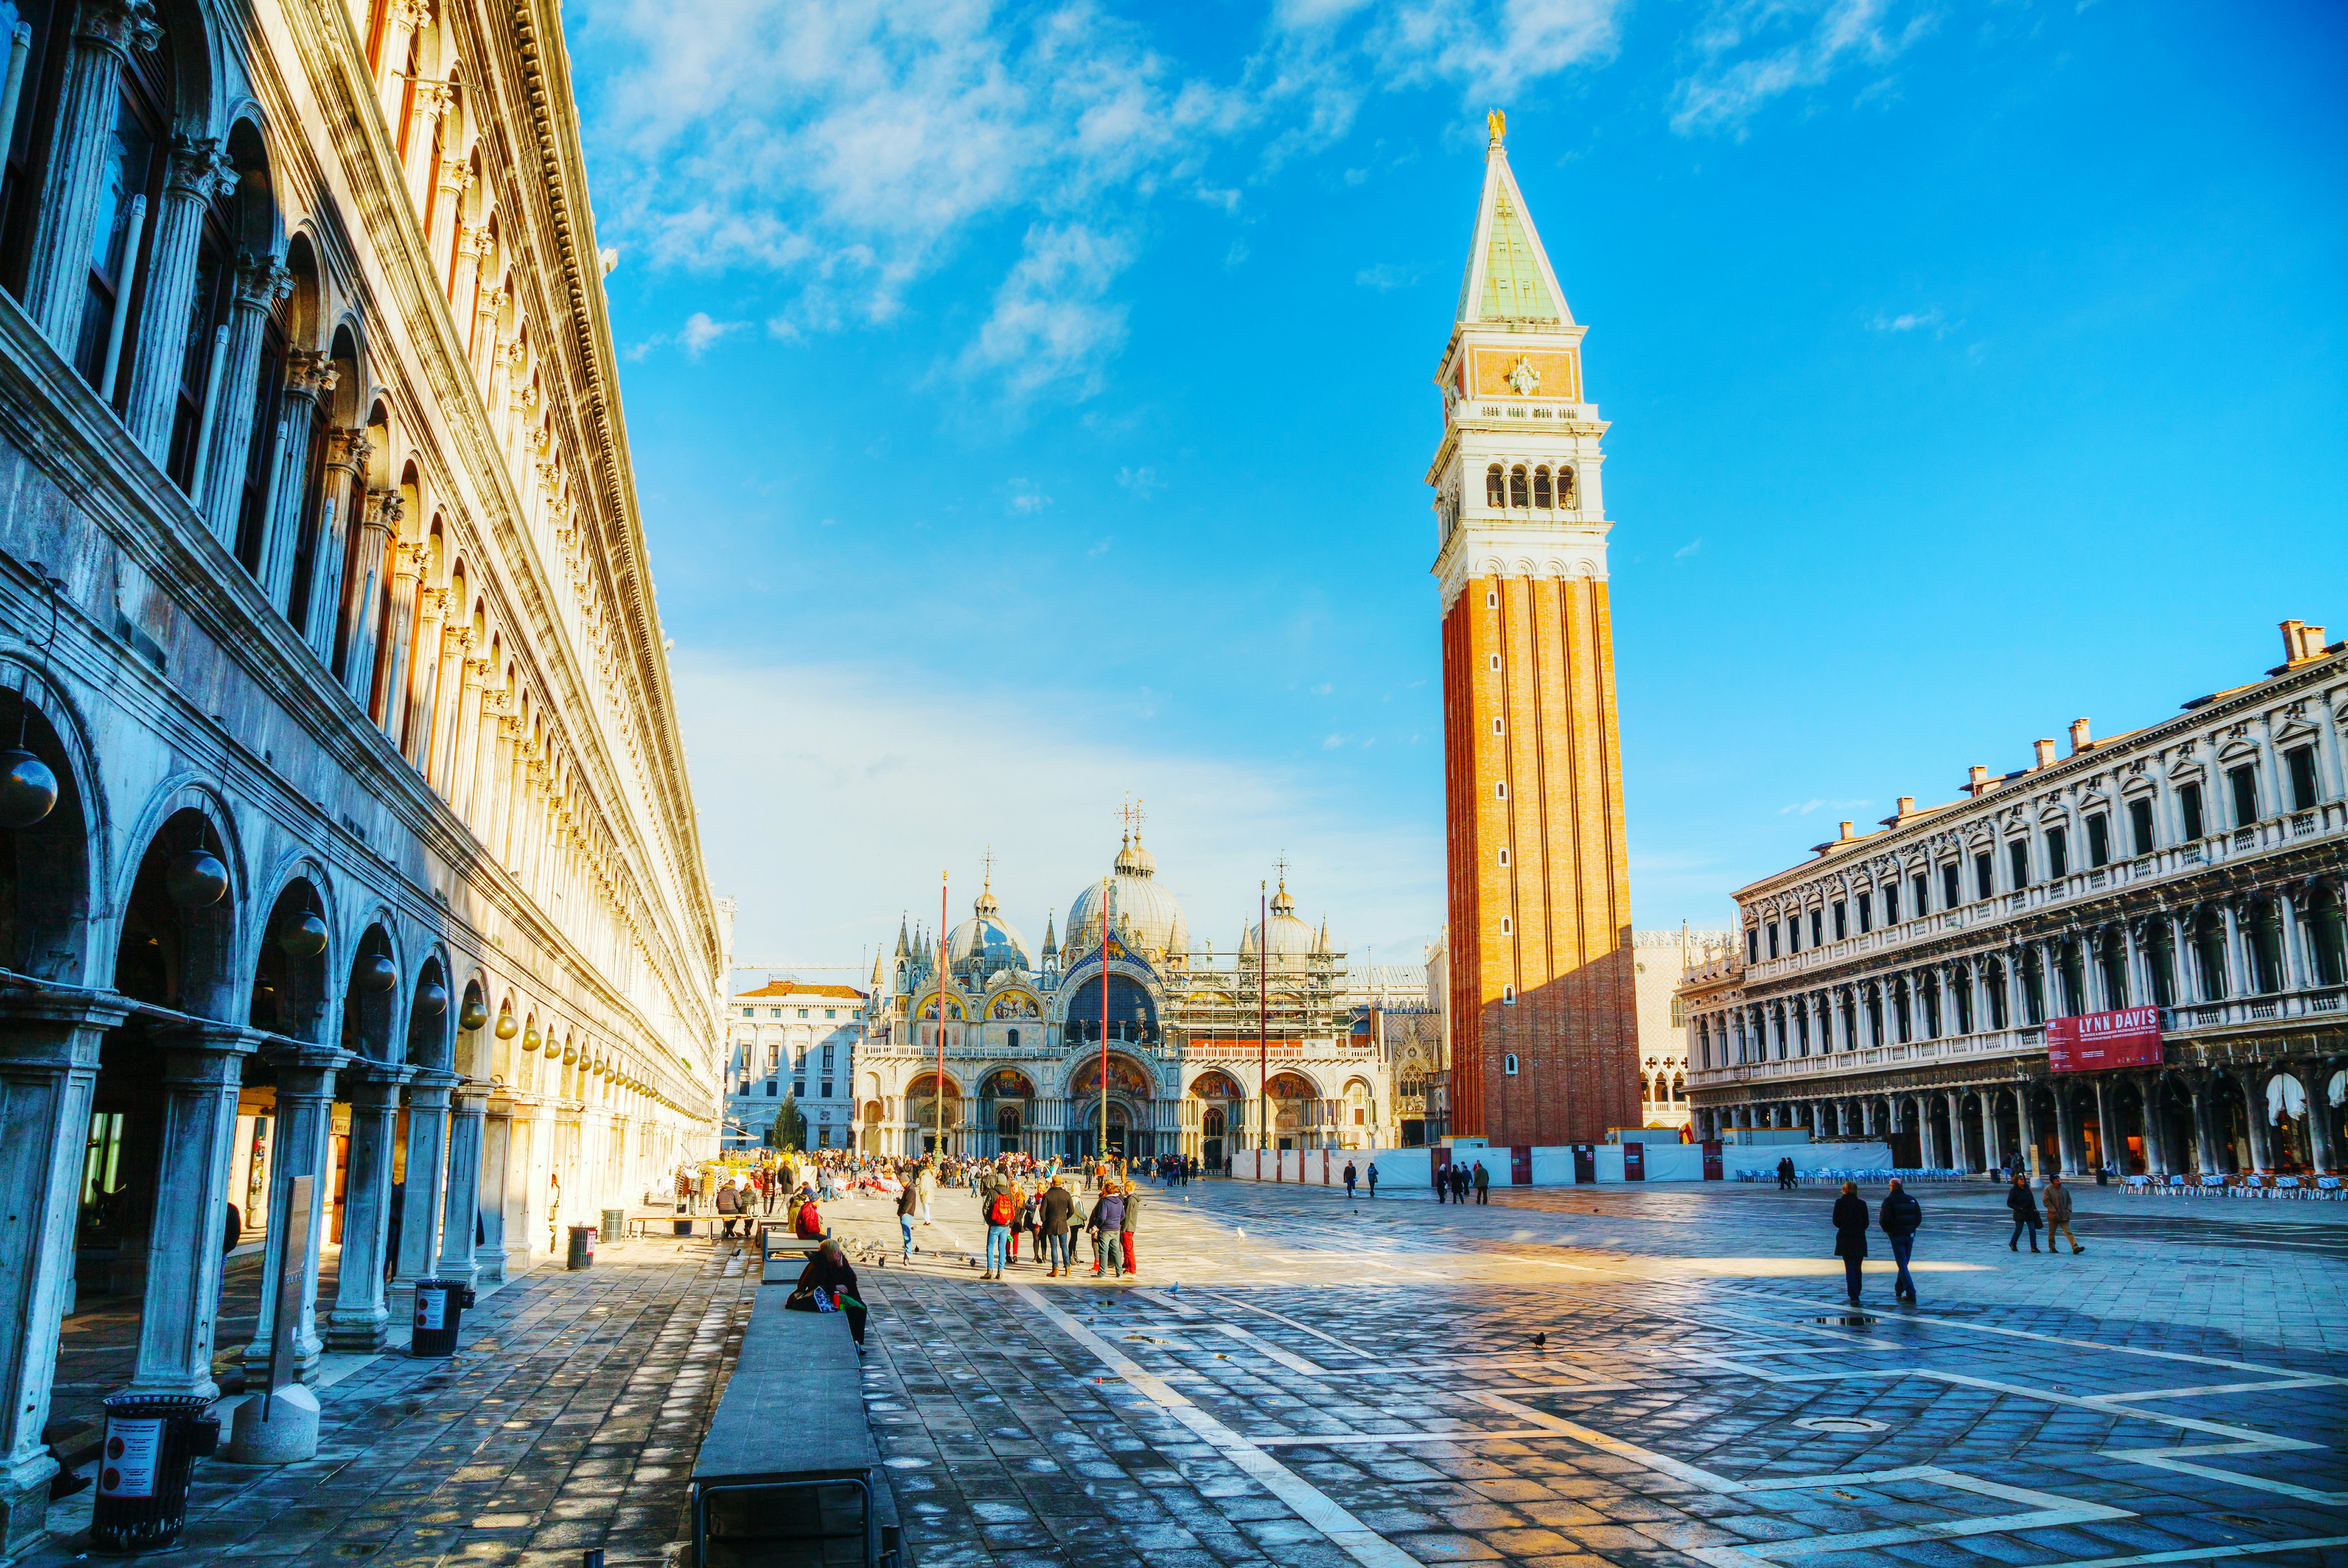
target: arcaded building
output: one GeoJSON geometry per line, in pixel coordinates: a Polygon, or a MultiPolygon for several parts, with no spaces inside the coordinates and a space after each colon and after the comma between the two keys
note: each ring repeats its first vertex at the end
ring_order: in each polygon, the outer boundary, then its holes
{"type": "Polygon", "coordinates": [[[2086,718],[2072,723],[2067,745],[2039,738],[2031,765],[2001,774],[1976,765],[1958,797],[1921,808],[1911,798],[1868,833],[1847,822],[1804,862],[1737,891],[1741,929],[1730,948],[1694,956],[1681,986],[1696,1124],[1707,1137],[1734,1127],[1806,1127],[1819,1135],[1888,1140],[1901,1164],[1977,1171],[2023,1162],[2075,1174],[2102,1167],[2151,1176],[2338,1172],[2348,1156],[2348,934],[2342,898],[2348,863],[2348,643],[2325,643],[2322,627],[2282,622],[2282,663],[2137,729],[2100,739],[2086,718]]]}
{"type": "Polygon", "coordinates": [[[100,1289],[143,1303],[133,1389],[210,1392],[223,1245],[279,1231],[294,1177],[313,1175],[314,1234],[341,1255],[334,1293],[304,1292],[300,1355],[380,1348],[398,1286],[423,1275],[489,1281],[601,1204],[629,1201],[714,1141],[727,918],[707,890],[638,516],[559,17],[555,2],[17,0],[0,219],[0,1379],[5,1382],[5,1550],[37,1531],[53,1464],[41,1441],[63,1315],[100,1289]]]}

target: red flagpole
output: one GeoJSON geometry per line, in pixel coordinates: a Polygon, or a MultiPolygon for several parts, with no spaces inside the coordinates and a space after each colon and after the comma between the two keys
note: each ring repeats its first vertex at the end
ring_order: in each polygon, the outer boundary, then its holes
{"type": "Polygon", "coordinates": [[[946,938],[950,871],[942,871],[941,908],[941,927],[933,966],[937,989],[937,1063],[935,1092],[938,1156],[942,1166],[947,1156],[947,1136],[943,1122],[946,1010],[944,987],[946,969],[946,938]]]}
{"type": "Polygon", "coordinates": [[[1100,1128],[1098,1141],[1098,1157],[1104,1161],[1107,1156],[1107,1095],[1108,950],[1110,879],[1104,876],[1101,909],[1102,934],[1100,943],[1102,990],[1100,1014],[1100,1128]]]}
{"type": "Polygon", "coordinates": [[[1260,1025],[1259,1035],[1260,1055],[1259,1133],[1258,1172],[1260,1176],[1260,1155],[1268,1143],[1268,916],[1264,885],[1260,882],[1260,914],[1258,934],[1260,969],[1260,1025]]]}

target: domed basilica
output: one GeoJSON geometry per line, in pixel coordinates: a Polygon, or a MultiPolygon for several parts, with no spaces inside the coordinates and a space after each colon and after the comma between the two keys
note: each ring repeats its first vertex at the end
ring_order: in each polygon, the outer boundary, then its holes
{"type": "Polygon", "coordinates": [[[1133,1159],[1176,1153],[1211,1163],[1260,1145],[1273,1148],[1367,1148],[1393,1143],[1391,1071],[1345,996],[1345,962],[1327,934],[1297,917],[1283,878],[1262,927],[1246,923],[1228,957],[1191,933],[1182,904],[1157,879],[1155,857],[1128,832],[1107,876],[1080,890],[1069,907],[1064,940],[1048,917],[1040,951],[1004,916],[987,881],[967,917],[942,939],[901,928],[893,957],[875,961],[868,1032],[855,1061],[860,1147],[917,1155],[937,1148],[941,1108],[949,1153],[1088,1156],[1105,1141],[1133,1159]],[[943,1020],[943,1092],[939,1092],[940,1015],[943,1020]]]}

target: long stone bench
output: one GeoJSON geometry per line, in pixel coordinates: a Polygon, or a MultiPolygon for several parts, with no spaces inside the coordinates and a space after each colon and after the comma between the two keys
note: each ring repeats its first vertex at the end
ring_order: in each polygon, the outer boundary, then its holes
{"type": "Polygon", "coordinates": [[[691,1481],[692,1536],[695,1568],[765,1568],[770,1564],[860,1564],[866,1568],[892,1568],[899,1557],[898,1517],[864,1407],[860,1361],[844,1315],[786,1311],[785,1303],[805,1259],[795,1250],[772,1255],[764,1286],[757,1292],[735,1367],[701,1446],[691,1481]]]}

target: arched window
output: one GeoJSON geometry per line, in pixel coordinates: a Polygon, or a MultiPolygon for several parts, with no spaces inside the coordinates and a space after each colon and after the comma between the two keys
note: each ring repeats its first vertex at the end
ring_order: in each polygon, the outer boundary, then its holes
{"type": "Polygon", "coordinates": [[[1572,466],[1561,466],[1556,470],[1556,505],[1561,508],[1575,504],[1575,475],[1572,466]]]}
{"type": "Polygon", "coordinates": [[[1007,1049],[1015,1051],[1019,1050],[1021,1038],[1019,1029],[1013,1028],[1006,1030],[1007,1040],[1007,1049]]]}
{"type": "Polygon", "coordinates": [[[1509,479],[1509,504],[1511,507],[1523,508],[1529,505],[1527,485],[1527,471],[1521,464],[1510,469],[1509,479]]]}
{"type": "Polygon", "coordinates": [[[1550,471],[1546,466],[1536,467],[1533,476],[1533,506],[1541,508],[1550,508],[1552,505],[1551,477],[1550,471]]]}
{"type": "Polygon", "coordinates": [[[1502,466],[1494,463],[1487,470],[1487,501],[1488,506],[1498,507],[1505,505],[1502,466]]]}

